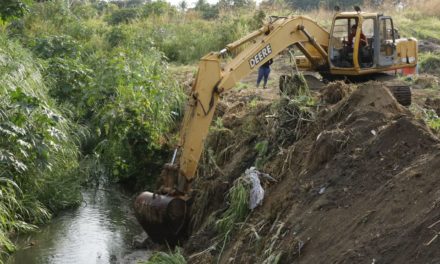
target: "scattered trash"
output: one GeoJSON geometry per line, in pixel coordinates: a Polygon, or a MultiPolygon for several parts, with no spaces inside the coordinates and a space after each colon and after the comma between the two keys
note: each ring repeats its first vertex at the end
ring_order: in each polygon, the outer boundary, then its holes
{"type": "MultiPolygon", "coordinates": [[[[259,175],[264,174],[260,172],[254,167],[251,167],[245,171],[245,176],[249,178],[252,184],[250,194],[249,209],[253,210],[253,209],[262,204],[262,203],[264,196],[264,190],[261,185],[259,177],[259,175]]],[[[273,179],[273,178],[266,174],[266,178],[268,176],[273,179]]]]}
{"type": "Polygon", "coordinates": [[[326,187],[322,187],[322,189],[321,187],[318,193],[319,195],[320,193],[320,195],[324,193],[326,189],[326,187]]]}
{"type": "Polygon", "coordinates": [[[377,134],[378,133],[374,130],[371,130],[371,132],[375,137],[377,134]]]}
{"type": "Polygon", "coordinates": [[[317,137],[316,140],[317,142],[319,140],[323,132],[320,132],[317,137]]]}

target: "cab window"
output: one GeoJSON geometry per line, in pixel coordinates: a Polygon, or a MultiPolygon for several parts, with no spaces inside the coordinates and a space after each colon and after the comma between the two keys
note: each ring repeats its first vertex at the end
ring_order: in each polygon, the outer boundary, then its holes
{"type": "Polygon", "coordinates": [[[358,20],[357,18],[339,18],[335,20],[335,21],[331,37],[331,41],[330,58],[331,62],[334,66],[339,67],[348,68],[353,67],[353,47],[355,39],[354,37],[356,34],[356,28],[358,20]]]}

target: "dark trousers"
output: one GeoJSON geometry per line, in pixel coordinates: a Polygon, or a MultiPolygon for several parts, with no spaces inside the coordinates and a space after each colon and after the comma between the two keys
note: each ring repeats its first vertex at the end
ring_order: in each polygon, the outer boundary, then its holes
{"type": "Polygon", "coordinates": [[[257,87],[258,87],[262,79],[264,79],[264,87],[266,87],[269,75],[271,70],[270,67],[260,67],[258,73],[257,83],[257,87]]]}

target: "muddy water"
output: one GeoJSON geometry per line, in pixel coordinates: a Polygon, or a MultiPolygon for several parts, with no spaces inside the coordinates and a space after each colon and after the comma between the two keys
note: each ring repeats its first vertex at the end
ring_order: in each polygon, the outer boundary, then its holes
{"type": "Polygon", "coordinates": [[[118,190],[114,189],[100,189],[96,190],[87,190],[83,192],[84,203],[76,209],[67,211],[54,218],[50,224],[40,229],[35,233],[17,238],[20,249],[9,259],[7,263],[25,264],[30,263],[61,263],[65,264],[90,263],[136,263],[141,260],[147,260],[150,252],[146,250],[137,249],[133,248],[133,240],[142,240],[143,232],[133,215],[131,199],[118,190]]]}

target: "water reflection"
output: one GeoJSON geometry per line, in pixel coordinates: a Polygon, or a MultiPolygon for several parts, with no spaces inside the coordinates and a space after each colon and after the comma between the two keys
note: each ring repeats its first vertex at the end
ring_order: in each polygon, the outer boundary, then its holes
{"type": "Polygon", "coordinates": [[[148,259],[148,250],[134,250],[132,246],[133,238],[143,232],[137,223],[131,208],[132,200],[115,189],[106,190],[100,189],[97,190],[87,190],[83,192],[84,201],[83,205],[76,209],[64,212],[58,216],[48,225],[42,228],[36,233],[19,237],[18,242],[21,249],[9,259],[7,263],[64,263],[68,264],[79,263],[94,263],[98,264],[111,263],[136,263],[141,259],[148,259]]]}

